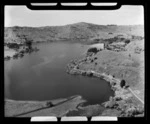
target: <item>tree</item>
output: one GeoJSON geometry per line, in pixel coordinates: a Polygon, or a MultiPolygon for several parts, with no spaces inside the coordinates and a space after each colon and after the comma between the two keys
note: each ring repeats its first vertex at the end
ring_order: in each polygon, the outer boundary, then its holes
{"type": "Polygon", "coordinates": [[[30,49],[32,49],[32,44],[33,40],[27,37],[27,35],[22,35],[22,39],[24,39],[25,43],[26,46],[30,49]]]}
{"type": "Polygon", "coordinates": [[[121,80],[120,85],[121,88],[123,88],[126,84],[125,80],[123,80],[125,79],[121,80]]]}
{"type": "Polygon", "coordinates": [[[125,41],[126,44],[130,43],[130,40],[128,39],[126,40],[125,41]]]}
{"type": "Polygon", "coordinates": [[[131,54],[129,54],[129,57],[131,57],[131,54]]]}
{"type": "Polygon", "coordinates": [[[91,48],[90,49],[89,47],[88,52],[97,53],[98,51],[99,50],[95,47],[91,48]]]}
{"type": "Polygon", "coordinates": [[[26,40],[25,45],[26,43],[26,46],[30,49],[32,49],[32,40],[26,40]]]}

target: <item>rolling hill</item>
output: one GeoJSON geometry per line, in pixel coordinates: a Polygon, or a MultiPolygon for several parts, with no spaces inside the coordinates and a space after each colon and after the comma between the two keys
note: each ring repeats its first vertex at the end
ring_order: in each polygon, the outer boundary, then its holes
{"type": "Polygon", "coordinates": [[[24,42],[26,38],[27,39],[33,40],[33,42],[45,42],[60,41],[60,40],[72,42],[90,42],[94,40],[95,39],[105,39],[112,38],[119,35],[125,37],[129,37],[129,39],[132,35],[135,36],[139,36],[143,37],[144,35],[144,26],[142,25],[131,25],[127,26],[123,25],[122,26],[112,25],[99,25],[90,23],[80,22],[81,23],[67,24],[69,25],[59,26],[55,26],[35,27],[21,27],[17,26],[11,27],[5,27],[4,37],[5,41],[5,43],[12,42],[18,42],[16,43],[24,42]]]}

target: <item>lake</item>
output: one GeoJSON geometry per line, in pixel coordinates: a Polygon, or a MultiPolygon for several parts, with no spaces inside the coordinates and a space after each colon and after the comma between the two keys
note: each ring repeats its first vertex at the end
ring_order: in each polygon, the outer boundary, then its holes
{"type": "Polygon", "coordinates": [[[110,88],[109,83],[104,80],[92,77],[88,77],[77,75],[77,76],[66,73],[66,66],[71,60],[76,59],[82,58],[89,47],[88,45],[82,45],[78,43],[65,43],[58,42],[56,43],[44,43],[36,44],[35,46],[40,49],[38,52],[34,52],[30,54],[26,54],[23,58],[19,58],[14,60],[13,59],[4,62],[5,86],[5,98],[16,100],[37,100],[35,101],[49,100],[69,97],[75,95],[80,95],[87,100],[89,104],[94,104],[101,103],[109,99],[109,96],[113,96],[113,92],[110,88]]]}

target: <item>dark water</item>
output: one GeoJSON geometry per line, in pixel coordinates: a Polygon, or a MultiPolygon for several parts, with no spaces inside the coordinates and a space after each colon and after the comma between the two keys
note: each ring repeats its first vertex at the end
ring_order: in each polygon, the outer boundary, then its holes
{"type": "Polygon", "coordinates": [[[83,56],[83,54],[88,48],[88,46],[83,46],[79,44],[57,43],[47,43],[45,44],[40,44],[36,45],[40,50],[40,51],[26,55],[22,58],[15,60],[6,61],[5,64],[5,98],[8,98],[16,100],[49,100],[53,99],[69,97],[73,95],[80,95],[85,99],[91,104],[100,103],[105,101],[108,100],[109,96],[113,95],[113,93],[109,85],[106,81],[95,78],[80,76],[76,76],[67,74],[66,71],[66,67],[67,63],[71,61],[73,59],[77,59],[83,56]]]}

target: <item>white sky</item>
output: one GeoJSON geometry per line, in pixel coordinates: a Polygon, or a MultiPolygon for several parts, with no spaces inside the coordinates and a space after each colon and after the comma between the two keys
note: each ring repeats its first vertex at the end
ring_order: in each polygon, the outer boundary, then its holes
{"type": "Polygon", "coordinates": [[[66,10],[31,10],[29,9],[25,6],[5,6],[5,27],[16,26],[30,26],[35,27],[46,26],[63,25],[75,23],[80,22],[86,22],[103,25],[111,24],[124,25],[131,25],[144,24],[144,13],[143,6],[125,6],[125,5],[120,8],[121,9],[115,10],[92,10],[66,10]]]}

